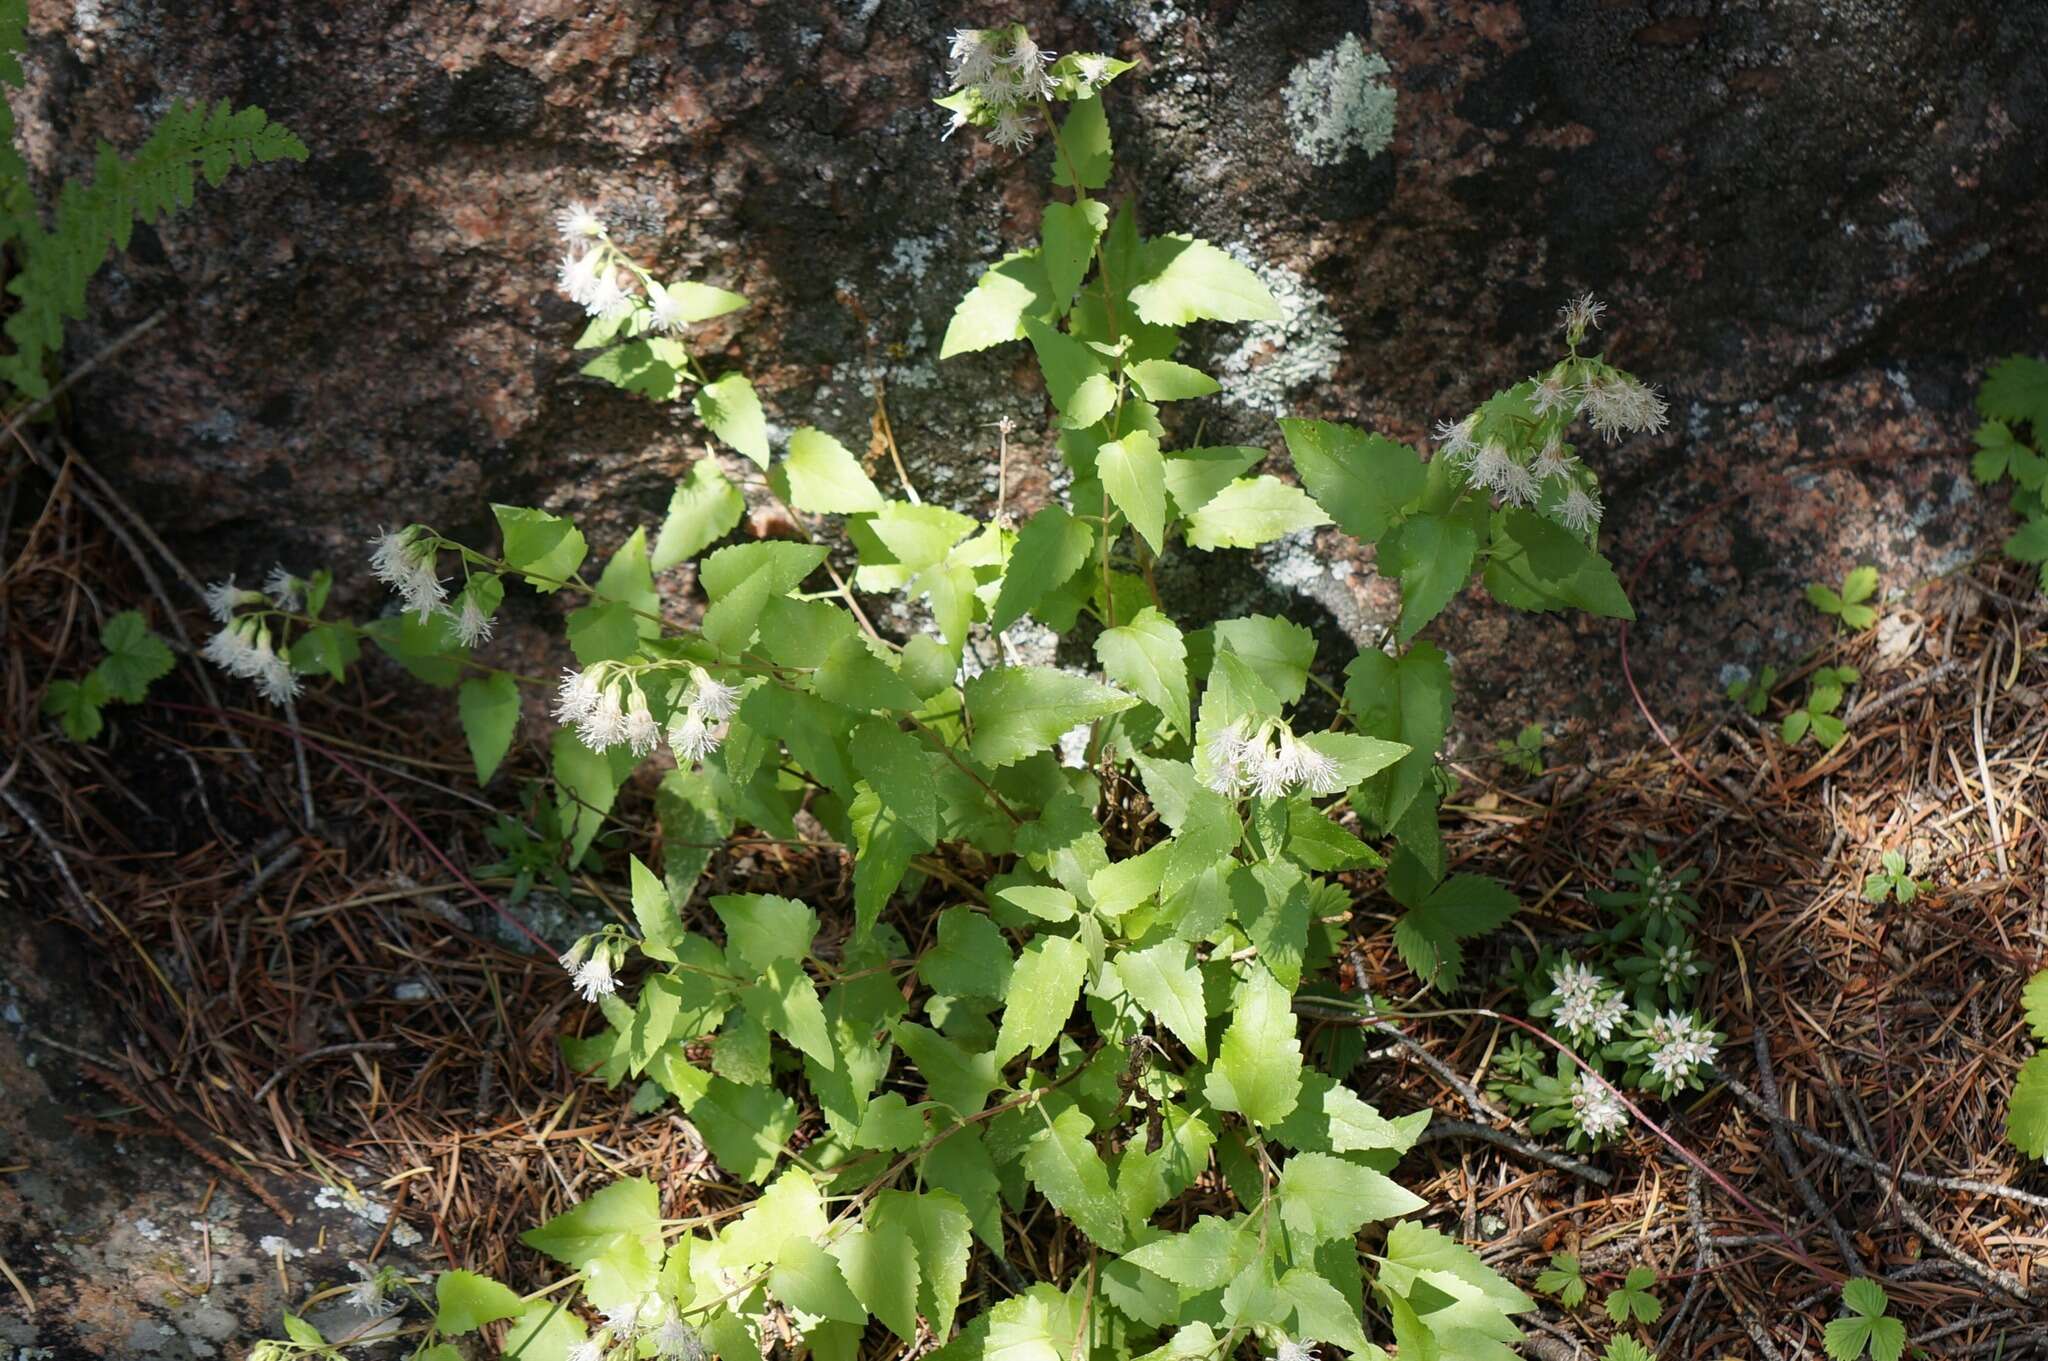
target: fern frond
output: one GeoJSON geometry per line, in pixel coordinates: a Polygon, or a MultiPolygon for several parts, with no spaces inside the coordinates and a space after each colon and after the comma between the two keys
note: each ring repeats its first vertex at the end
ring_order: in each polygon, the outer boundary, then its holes
{"type": "Polygon", "coordinates": [[[48,391],[44,360],[61,347],[65,321],[84,316],[86,287],[113,248],[126,249],[136,220],[153,222],[192,203],[199,177],[217,185],[231,169],[281,159],[306,160],[308,150],[288,129],[269,120],[261,108],[233,109],[225,100],[211,107],[181,103],[170,108],[132,158],[102,144],[90,182],[69,181],[59,196],[52,230],[44,232],[32,220],[22,225],[22,269],[6,286],[21,302],[4,327],[16,350],[0,357],[0,380],[33,397],[48,391]]]}

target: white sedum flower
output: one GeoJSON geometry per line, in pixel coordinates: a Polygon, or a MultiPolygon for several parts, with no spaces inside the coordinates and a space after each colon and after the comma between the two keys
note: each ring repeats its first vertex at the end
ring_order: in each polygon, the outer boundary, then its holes
{"type": "Polygon", "coordinates": [[[1574,1120],[1580,1130],[1592,1139],[1598,1140],[1618,1132],[1628,1125],[1628,1114],[1626,1108],[1607,1084],[1595,1078],[1589,1072],[1581,1071],[1575,1080],[1570,1099],[1574,1120]]]}

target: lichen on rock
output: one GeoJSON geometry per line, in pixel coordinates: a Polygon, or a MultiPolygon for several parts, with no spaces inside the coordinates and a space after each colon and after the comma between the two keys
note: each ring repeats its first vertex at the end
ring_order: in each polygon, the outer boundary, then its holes
{"type": "Polygon", "coordinates": [[[1284,94],[1284,106],[1295,149],[1315,166],[1336,165],[1362,150],[1368,160],[1382,152],[1393,137],[1397,90],[1383,78],[1390,74],[1390,66],[1381,55],[1367,50],[1356,34],[1347,34],[1335,48],[1301,63],[1291,73],[1284,94]]]}

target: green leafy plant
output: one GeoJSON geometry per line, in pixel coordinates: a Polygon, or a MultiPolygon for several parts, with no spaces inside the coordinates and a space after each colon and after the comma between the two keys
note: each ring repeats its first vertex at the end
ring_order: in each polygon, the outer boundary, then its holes
{"type": "Polygon", "coordinates": [[[1642,1344],[1632,1337],[1625,1335],[1618,1335],[1608,1341],[1601,1361],[1655,1361],[1653,1354],[1642,1344]]]}
{"type": "Polygon", "coordinates": [[[1894,849],[1881,854],[1881,869],[1866,876],[1863,888],[1863,898],[1870,903],[1881,903],[1889,899],[1900,904],[1910,903],[1918,897],[1924,886],[1910,873],[1904,854],[1894,849]]]}
{"type": "MultiPolygon", "coordinates": [[[[425,682],[455,689],[480,780],[491,778],[516,736],[520,683],[479,656],[508,588],[573,600],[550,749],[559,855],[586,864],[623,785],[660,748],[658,860],[626,857],[632,921],[583,937],[559,961],[596,1013],[562,1048],[572,1067],[607,1086],[634,1083],[636,1109],[678,1105],[724,1172],[762,1192],[742,1213],[666,1221],[651,1182],[621,1179],[524,1237],[572,1274],[578,1288],[514,1303],[481,1286],[425,1335],[433,1346],[489,1313],[544,1355],[750,1355],[791,1327],[821,1356],[848,1357],[871,1322],[950,1361],[1003,1355],[1198,1358],[1255,1341],[1297,1359],[1318,1344],[1366,1355],[1498,1355],[1534,1302],[1417,1216],[1426,1203],[1389,1176],[1430,1115],[1383,1116],[1304,1050],[1294,999],[1366,1014],[1330,977],[1359,888],[1383,869],[1400,957],[1428,984],[1458,986],[1468,943],[1516,910],[1504,885],[1448,868],[1438,820],[1452,691],[1449,659],[1419,634],[1472,582],[1511,608],[1632,616],[1598,539],[1598,481],[1565,441],[1580,417],[1606,438],[1663,428],[1663,400],[1583,347],[1602,310],[1588,297],[1564,309],[1564,356],[1440,431],[1437,457],[1334,421],[1286,419],[1280,429],[1301,486],[1259,468],[1267,448],[1180,444],[1175,405],[1219,390],[1189,359],[1186,327],[1274,319],[1280,311],[1253,269],[1209,241],[1142,232],[1135,203],[1106,201],[1114,150],[1102,94],[1129,64],[1094,53],[1047,57],[1017,26],[957,34],[953,119],[1015,149],[1049,132],[1053,187],[1037,242],[996,262],[955,309],[941,355],[1024,346],[1050,397],[1062,492],[1016,526],[924,501],[893,454],[885,473],[815,427],[792,431],[778,460],[731,379],[706,379],[678,332],[736,299],[661,282],[632,262],[595,212],[571,206],[561,285],[591,313],[589,374],[656,401],[694,390],[698,416],[759,472],[736,484],[710,457],[694,466],[653,535],[639,528],[592,573],[588,539],[566,516],[498,505],[495,552],[415,523],[378,537],[371,563],[404,612],[357,627],[326,620],[310,592],[222,590],[217,652],[283,693],[314,669],[305,641],[323,628],[368,638],[425,682]],[[1312,632],[1275,616],[1179,620],[1156,584],[1162,555],[1248,549],[1319,530],[1373,544],[1402,601],[1387,642],[1323,679],[1312,632]],[[698,892],[711,850],[741,828],[853,864],[850,902],[698,892]],[[970,1254],[1003,1254],[1019,1217],[1064,1240],[1070,1271],[963,1310],[970,1254]],[[706,603],[696,627],[675,626],[653,574],[694,556],[706,603]],[[723,545],[750,495],[777,509],[796,537],[723,545]],[[1094,665],[1072,670],[1013,656],[1056,637],[1094,665]],[[861,597],[892,598],[905,632],[885,633],[861,597]],[[826,536],[852,545],[843,572],[826,536]]],[[[544,836],[499,840],[532,882],[544,836]]]]}
{"type": "MultiPolygon", "coordinates": [[[[27,168],[14,148],[12,113],[0,107],[0,245],[12,249],[16,265],[6,287],[17,302],[4,327],[14,351],[0,355],[0,381],[33,398],[48,393],[47,358],[61,348],[65,321],[84,317],[86,286],[113,249],[126,249],[135,222],[153,222],[192,203],[199,178],[217,186],[231,169],[280,159],[305,160],[308,149],[284,127],[270,122],[260,108],[234,109],[225,100],[212,107],[174,102],[131,157],[101,145],[91,179],[69,181],[61,188],[46,231],[28,186],[27,168]]],[[[0,0],[0,83],[20,85],[27,0],[0,0]]]]}
{"type": "MultiPolygon", "coordinates": [[[[2006,1132],[2008,1141],[2030,1158],[2048,1157],[2048,1049],[2031,1056],[2021,1067],[2010,1099],[2006,1132]]],[[[2024,1019],[2037,1044],[2048,1045],[2048,970],[2031,978],[2023,992],[2024,1019]]]]}
{"type": "Polygon", "coordinates": [[[1822,613],[1836,618],[1853,630],[1863,630],[1874,626],[1878,616],[1876,608],[1865,603],[1875,592],[1879,583],[1876,567],[1866,565],[1854,569],[1849,572],[1838,590],[1819,583],[1808,583],[1804,592],[1806,600],[1822,613]]]}
{"type": "Polygon", "coordinates": [[[112,616],[101,630],[100,639],[107,655],[78,680],[62,679],[52,682],[42,701],[42,713],[57,718],[66,735],[76,742],[90,741],[103,730],[102,709],[111,704],[139,704],[145,699],[150,685],[172,669],[175,659],[167,644],[149,629],[140,612],[130,610],[112,616]]]}
{"type": "Polygon", "coordinates": [[[1496,740],[1495,747],[1505,764],[1532,777],[1542,775],[1546,766],[1542,752],[1547,737],[1543,728],[1539,723],[1532,722],[1523,726],[1512,739],[1496,740]]]}
{"type": "Polygon", "coordinates": [[[1531,961],[1514,951],[1508,975],[1521,983],[1529,1019],[1549,1024],[1556,1050],[1517,1033],[1495,1051],[1489,1089],[1529,1113],[1532,1131],[1565,1130],[1567,1146],[1596,1146],[1619,1136],[1629,1119],[1616,1091],[1629,1089],[1667,1099],[1680,1091],[1702,1086],[1722,1038],[1693,1009],[1698,987],[1706,971],[1689,928],[1696,923],[1698,907],[1687,886],[1699,876],[1697,870],[1668,871],[1652,852],[1636,852],[1615,877],[1619,888],[1591,895],[1596,903],[1617,916],[1611,928],[1584,932],[1575,951],[1543,950],[1531,961]]]}
{"type": "Polygon", "coordinates": [[[1604,1300],[1603,1308],[1613,1322],[1626,1326],[1632,1320],[1645,1325],[1654,1324],[1663,1313],[1662,1302],[1649,1292],[1659,1279],[1656,1269],[1646,1266],[1635,1266],[1627,1271],[1623,1284],[1609,1293],[1604,1300]]]}
{"type": "Polygon", "coordinates": [[[1725,693],[1730,700],[1741,704],[1745,711],[1753,717],[1761,717],[1767,708],[1779,678],[1778,669],[1773,665],[1765,665],[1755,677],[1732,681],[1727,687],[1725,693]]]}
{"type": "Polygon", "coordinates": [[[1830,1321],[1824,1331],[1823,1346],[1831,1361],[1856,1361],[1867,1352],[1872,1361],[1898,1361],[1904,1353],[1907,1341],[1904,1323],[1887,1315],[1888,1299],[1885,1291],[1874,1281],[1859,1278],[1845,1282],[1842,1291],[1843,1303],[1850,1312],[1847,1316],[1830,1321]]]}
{"type": "Polygon", "coordinates": [[[2041,445],[2048,428],[2048,361],[2016,354],[1991,367],[1977,395],[1978,412],[1986,418],[1975,434],[1977,449],[1971,465],[1975,480],[1990,487],[2004,481],[2012,482],[2011,505],[2022,523],[2003,545],[2007,557],[2039,569],[2041,589],[2048,590],[2048,504],[2044,504],[2043,489],[2048,480],[2048,458],[2041,445]]]}
{"type": "Polygon", "coordinates": [[[1589,1286],[1582,1274],[1580,1262],[1575,1254],[1560,1252],[1552,1255],[1549,1266],[1539,1274],[1535,1283],[1537,1290],[1553,1296],[1568,1309],[1576,1309],[1586,1297],[1589,1286]]]}
{"type": "Polygon", "coordinates": [[[1860,672],[1855,666],[1819,666],[1811,675],[1806,703],[1784,715],[1780,727],[1781,738],[1789,745],[1796,745],[1810,735],[1815,743],[1824,750],[1831,750],[1842,742],[1847,734],[1846,722],[1837,714],[1847,687],[1861,681],[1860,672]]]}

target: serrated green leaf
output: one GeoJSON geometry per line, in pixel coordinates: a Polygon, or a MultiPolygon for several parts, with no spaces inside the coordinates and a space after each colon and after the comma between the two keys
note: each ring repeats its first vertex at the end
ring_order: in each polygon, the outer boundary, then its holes
{"type": "Polygon", "coordinates": [[[2048,1158],[2048,1052],[2035,1054],[2020,1067],[2009,1102],[2006,1129],[2007,1140],[2029,1158],[2048,1158]]]}
{"type": "Polygon", "coordinates": [[[1100,189],[1107,183],[1112,157],[1112,143],[1106,115],[1099,95],[1072,101],[1061,125],[1058,139],[1059,151],[1053,165],[1053,184],[1063,188],[1100,189]]]}
{"type": "Polygon", "coordinates": [[[1511,916],[1518,906],[1515,896],[1495,881],[1482,876],[1461,873],[1436,887],[1424,902],[1411,908],[1396,925],[1395,943],[1405,962],[1427,983],[1447,990],[1457,986],[1462,972],[1462,951],[1459,942],[1493,929],[1511,916]]]}
{"type": "Polygon", "coordinates": [[[139,610],[117,612],[101,629],[100,640],[107,654],[93,669],[110,698],[132,704],[143,703],[150,684],[170,672],[174,665],[174,657],[168,646],[150,630],[139,610]]]}
{"type": "Polygon", "coordinates": [[[922,1273],[915,1245],[901,1224],[877,1228],[863,1223],[843,1233],[829,1245],[853,1294],[872,1314],[907,1344],[916,1341],[918,1295],[922,1273]]]}
{"type": "Polygon", "coordinates": [[[1400,581],[1402,604],[1396,636],[1404,646],[1447,605],[1468,580],[1477,547],[1477,535],[1467,522],[1419,513],[1404,520],[1380,540],[1379,571],[1396,576],[1400,581]]]}
{"type": "Polygon", "coordinates": [[[1106,361],[1094,349],[1028,314],[1021,323],[1031,342],[1054,404],[1061,414],[1061,424],[1070,430],[1091,426],[1108,414],[1116,401],[1116,385],[1110,377],[1106,361]]]}
{"type": "Polygon", "coordinates": [[[1095,652],[1107,678],[1152,705],[1177,732],[1192,736],[1190,690],[1187,672],[1187,649],[1180,629],[1158,609],[1148,606],[1127,624],[1104,630],[1098,637],[1095,652]]]}
{"type": "Polygon", "coordinates": [[[1243,1221],[1228,1221],[1204,1215],[1189,1232],[1158,1238],[1127,1253],[1125,1259],[1194,1293],[1221,1288],[1251,1263],[1258,1250],[1257,1233],[1243,1221]]]}
{"type": "Polygon", "coordinates": [[[1093,1126],[1082,1111],[1071,1107],[1061,1112],[1033,1141],[1025,1153],[1024,1166],[1029,1179],[1051,1203],[1097,1245],[1112,1252],[1121,1251],[1126,1238],[1120,1203],[1112,1190],[1108,1170],[1089,1138],[1093,1126]]]}
{"type": "Polygon", "coordinates": [[[1250,269],[1210,243],[1186,235],[1172,234],[1146,240],[1139,250],[1138,281],[1127,293],[1143,321],[1156,325],[1176,328],[1203,319],[1232,322],[1280,320],[1282,312],[1266,287],[1250,269]]]}
{"type": "Polygon", "coordinates": [[[512,569],[523,574],[525,581],[543,593],[553,593],[577,573],[587,553],[587,543],[581,532],[569,520],[534,509],[495,504],[491,506],[503,539],[503,558],[512,569]]]}
{"type": "Polygon", "coordinates": [[[760,542],[724,547],[702,561],[699,579],[711,601],[700,626],[703,637],[726,654],[737,656],[753,643],[767,601],[790,592],[823,561],[827,551],[823,546],[782,542],[760,542]]]}
{"type": "Polygon", "coordinates": [[[794,1309],[810,1315],[863,1326],[870,1315],[850,1290],[837,1260],[822,1245],[806,1240],[796,1240],[787,1245],[775,1264],[768,1282],[770,1294],[794,1309]]]}
{"type": "Polygon", "coordinates": [[[1368,1353],[1370,1345],[1362,1329],[1356,1309],[1332,1283],[1309,1267],[1295,1267],[1284,1274],[1275,1285],[1276,1302],[1293,1310],[1294,1322],[1290,1331],[1297,1342],[1319,1342],[1333,1345],[1355,1354],[1368,1353]]]}
{"type": "Polygon", "coordinates": [[[1157,438],[1146,430],[1135,430],[1119,439],[1103,443],[1096,452],[1098,474],[1112,502],[1124,513],[1134,529],[1157,554],[1163,548],[1166,502],[1163,466],[1157,438]]]}
{"type": "Polygon", "coordinates": [[[1174,514],[1184,518],[1206,504],[1249,469],[1267,456],[1264,449],[1246,446],[1216,446],[1175,451],[1164,458],[1163,471],[1174,514]]]}
{"type": "Polygon", "coordinates": [[[1363,541],[1376,541],[1406,505],[1421,496],[1426,478],[1423,464],[1410,446],[1336,422],[1283,418],[1280,423],[1291,457],[1304,485],[1341,528],[1363,541]]]}
{"type": "Polygon", "coordinates": [[[1301,489],[1264,474],[1232,482],[1187,517],[1186,537],[1189,546],[1206,551],[1222,548],[1253,548],[1299,531],[1331,523],[1318,505],[1301,489]]]}
{"type": "Polygon", "coordinates": [[[2036,1040],[2048,1044],[2048,970],[2043,970],[2029,979],[2022,992],[2022,1005],[2023,1015],[2036,1040]]]}
{"type": "Polygon", "coordinates": [[[1109,208],[1097,199],[1068,203],[1055,200],[1047,203],[1042,213],[1041,250],[1055,306],[1064,313],[1088,271],[1098,239],[1108,224],[1109,208]]]}
{"type": "Polygon", "coordinates": [[[898,1228],[913,1246],[919,1269],[918,1297],[922,1312],[936,1339],[949,1338],[967,1272],[972,1230],[967,1210],[960,1199],[948,1190],[938,1189],[916,1194],[894,1190],[879,1192],[864,1221],[882,1234],[898,1228]]]}
{"type": "Polygon", "coordinates": [[[990,628],[1000,634],[1037,607],[1046,595],[1068,581],[1088,560],[1095,547],[1095,534],[1088,524],[1074,519],[1059,505],[1048,505],[1033,515],[1024,525],[1011,551],[990,620],[990,628]]]}
{"type": "Polygon", "coordinates": [[[1427,1203],[1382,1174],[1328,1153],[1300,1153],[1285,1163],[1276,1190],[1282,1223],[1311,1243],[1352,1237],[1365,1223],[1392,1219],[1423,1209],[1427,1203]]]}
{"type": "Polygon", "coordinates": [[[1116,972],[1134,999],[1188,1047],[1198,1061],[1206,1062],[1208,1056],[1206,1034],[1207,1015],[1201,970],[1195,964],[1188,942],[1166,941],[1139,951],[1124,951],[1115,961],[1116,972]]]}
{"type": "Polygon", "coordinates": [[[1045,667],[1012,666],[990,670],[973,677],[964,688],[965,701],[974,726],[970,750],[975,760],[990,767],[1008,766],[1050,748],[1067,730],[1125,710],[1138,702],[1134,697],[1074,674],[1045,667]]]}
{"type": "Polygon", "coordinates": [[[1302,1083],[1302,1059],[1288,990],[1264,968],[1254,968],[1237,991],[1233,1018],[1222,1039],[1216,1063],[1206,1079],[1205,1096],[1216,1109],[1240,1113],[1257,1125],[1268,1128],[1284,1120],[1297,1103],[1302,1083]]]}
{"type": "Polygon", "coordinates": [[[1148,399],[1156,403],[1205,397],[1220,391],[1222,386],[1212,377],[1191,366],[1166,359],[1144,359],[1128,364],[1126,371],[1131,379],[1148,399]]]}
{"type": "Polygon", "coordinates": [[[798,1113],[794,1102],[768,1085],[741,1085],[723,1076],[713,1076],[684,1111],[718,1164],[740,1181],[761,1184],[773,1171],[783,1147],[797,1125],[798,1113]]]}
{"type": "Polygon", "coordinates": [[[2048,562],[2048,515],[2037,515],[2026,520],[2017,531],[2008,537],[2003,546],[2004,553],[2014,560],[2031,564],[2048,562]]]}
{"type": "Polygon", "coordinates": [[[489,1277],[459,1269],[442,1272],[435,1280],[436,1315],[435,1326],[442,1334],[457,1335],[471,1331],[485,1324],[517,1316],[526,1308],[525,1303],[517,1293],[489,1277]]]}
{"type": "Polygon", "coordinates": [[[1663,1306],[1656,1297],[1648,1293],[1648,1288],[1656,1283],[1657,1273],[1649,1267],[1633,1267],[1626,1273],[1623,1285],[1608,1293],[1603,1306],[1610,1319],[1618,1324],[1627,1325],[1632,1317],[1643,1324],[1654,1324],[1662,1314],[1663,1306]]]}
{"type": "Polygon", "coordinates": [[[1013,253],[985,272],[957,305],[941,344],[940,359],[981,350],[1005,342],[1024,338],[1023,318],[1049,314],[1053,308],[1050,283],[1038,250],[1013,253]]]}
{"type": "Polygon", "coordinates": [[[986,916],[964,905],[951,907],[938,914],[935,945],[920,956],[917,966],[918,976],[936,992],[946,996],[1002,998],[1008,986],[1013,966],[1011,951],[1000,929],[986,916]]]}
{"type": "Polygon", "coordinates": [[[713,459],[701,458],[692,467],[688,477],[677,483],[649,559],[653,571],[662,571],[693,558],[737,526],[746,508],[740,492],[727,480],[713,459]]]}
{"type": "Polygon", "coordinates": [[[1058,1039],[1078,999],[1088,964],[1087,951],[1072,938],[1040,935],[1022,950],[1005,993],[1001,1024],[994,1051],[998,1062],[1005,1062],[1021,1053],[1034,1057],[1058,1039]]]}
{"type": "Polygon", "coordinates": [[[1217,621],[1213,629],[1219,647],[1246,662],[1282,705],[1292,705],[1302,698],[1316,651],[1315,635],[1304,626],[1285,619],[1261,614],[1217,621]]]}
{"type": "Polygon", "coordinates": [[[799,962],[807,956],[819,925],[816,914],[801,901],[770,895],[715,895],[710,902],[726,929],[730,953],[753,972],[764,973],[777,962],[799,962]]]}
{"type": "Polygon", "coordinates": [[[790,500],[797,509],[813,513],[846,515],[880,510],[885,500],[853,454],[835,438],[813,427],[804,426],[790,436],[784,467],[788,481],[790,500]]]}
{"type": "Polygon", "coordinates": [[[651,1258],[658,1259],[662,1249],[660,1198],[655,1185],[643,1177],[618,1179],[549,1221],[522,1234],[519,1241],[577,1270],[610,1253],[622,1243],[635,1243],[651,1258]]]}
{"type": "Polygon", "coordinates": [[[836,1065],[836,1054],[830,1039],[821,1002],[814,984],[799,963],[781,959],[763,970],[760,982],[741,987],[738,998],[755,1020],[830,1072],[836,1065]]]}
{"type": "Polygon", "coordinates": [[[769,468],[770,456],[765,415],[750,380],[735,370],[701,386],[691,403],[697,416],[718,439],[753,462],[765,472],[769,468]]]}
{"type": "Polygon", "coordinates": [[[2012,423],[2025,422],[2031,426],[2037,443],[2048,436],[2048,362],[2031,356],[2013,355],[1990,367],[1978,392],[1976,403],[1980,414],[2012,423]]]}

